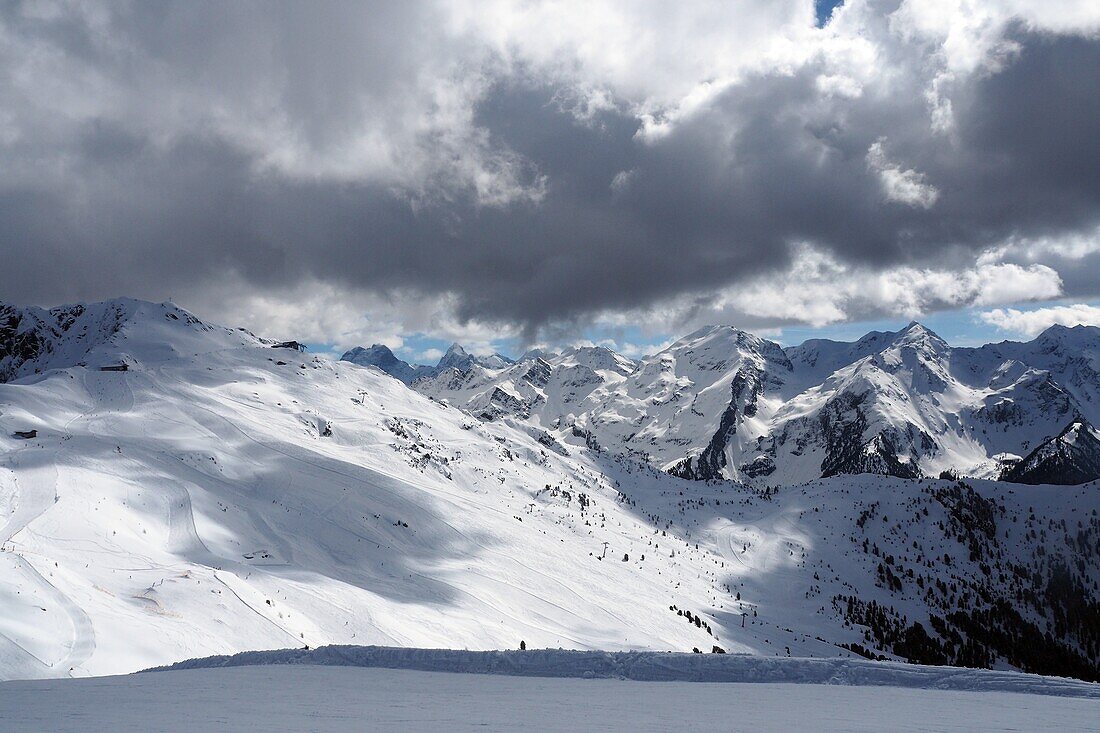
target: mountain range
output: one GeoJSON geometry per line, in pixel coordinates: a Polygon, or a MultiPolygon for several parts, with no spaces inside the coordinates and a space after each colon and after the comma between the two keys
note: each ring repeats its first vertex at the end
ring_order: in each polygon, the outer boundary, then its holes
{"type": "Polygon", "coordinates": [[[428,396],[459,407],[484,420],[521,420],[565,440],[577,433],[616,453],[639,457],[664,471],[689,479],[728,479],[763,485],[793,484],[831,475],[869,473],[907,478],[946,475],[979,478],[1012,477],[1013,481],[1077,483],[1099,477],[1093,445],[1100,420],[1100,328],[1053,326],[1027,343],[1006,342],[974,348],[954,347],[917,322],[897,332],[873,332],[852,343],[816,339],[788,348],[729,326],[708,326],[637,362],[602,347],[571,348],[561,353],[529,353],[512,363],[498,356],[479,360],[454,345],[436,367],[408,365],[383,346],[349,351],[343,359],[381,369],[428,396]],[[1019,462],[1051,441],[1064,441],[1063,431],[1075,424],[1088,437],[1060,471],[1028,474],[1033,461],[1019,462]]]}
{"type": "Polygon", "coordinates": [[[1032,343],[954,350],[918,326],[848,344],[812,342],[790,350],[724,326],[702,330],[637,363],[601,348],[584,348],[488,362],[460,352],[409,386],[377,369],[310,354],[297,345],[206,322],[172,304],[120,299],[48,309],[0,305],[0,679],[121,673],[195,657],[252,650],[339,644],[466,649],[548,648],[728,652],[774,657],[866,657],[1100,678],[1100,486],[1094,481],[1064,487],[943,476],[937,452],[978,444],[987,454],[1016,439],[1024,479],[1079,479],[1092,464],[1093,330],[1051,330],[1032,343]],[[776,468],[746,483],[744,464],[771,459],[776,468]],[[899,476],[905,458],[927,478],[899,476]],[[808,467],[804,483],[780,484],[808,467]],[[860,465],[883,473],[846,474],[860,465]]]}

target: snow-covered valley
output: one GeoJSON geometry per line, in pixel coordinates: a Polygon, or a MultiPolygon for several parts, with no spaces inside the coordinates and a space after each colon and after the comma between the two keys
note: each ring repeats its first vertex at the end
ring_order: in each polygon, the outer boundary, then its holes
{"type": "Polygon", "coordinates": [[[774,657],[879,657],[1096,678],[1099,645],[1095,620],[1100,588],[1100,493],[1096,484],[1053,486],[843,474],[782,487],[683,479],[609,447],[581,424],[557,428],[507,416],[487,421],[418,392],[374,369],[325,359],[236,330],[205,324],[173,305],[121,300],[23,319],[8,334],[0,405],[0,678],[111,675],[210,654],[333,644],[374,644],[400,647],[630,649],[746,653],[774,657]],[[47,323],[31,339],[26,323],[47,323]]]}

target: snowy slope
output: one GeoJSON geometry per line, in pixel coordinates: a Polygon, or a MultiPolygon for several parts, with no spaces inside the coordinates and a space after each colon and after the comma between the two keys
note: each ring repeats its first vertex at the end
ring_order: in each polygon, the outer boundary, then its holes
{"type": "Polygon", "coordinates": [[[273,344],[242,329],[235,330],[206,324],[185,311],[170,304],[157,304],[122,298],[100,303],[67,305],[47,310],[34,307],[22,308],[0,303],[0,383],[55,369],[80,365],[92,368],[127,363],[136,352],[147,362],[161,362],[194,353],[254,344],[273,344]],[[142,330],[135,334],[123,333],[130,324],[140,324],[142,330]]]}
{"type": "MultiPolygon", "coordinates": [[[[83,316],[111,328],[51,331],[26,374],[0,386],[0,676],[11,678],[115,673],[202,655],[302,645],[376,644],[480,649],[530,647],[748,652],[770,656],[879,655],[944,663],[1008,666],[1087,677],[1096,673],[1098,641],[1089,615],[1096,606],[1100,494],[1094,484],[1074,488],[841,476],[778,490],[683,480],[605,448],[583,426],[539,427],[510,414],[488,423],[418,393],[374,369],[312,357],[242,332],[206,324],[171,305],[119,301],[83,307],[83,316]],[[997,609],[1006,601],[1021,609],[1014,618],[997,609]],[[987,639],[974,628],[1000,629],[987,639]],[[129,371],[100,371],[123,362],[129,371]]],[[[635,384],[664,384],[667,406],[681,378],[701,385],[709,374],[767,374],[784,366],[779,352],[751,345],[734,359],[710,361],[702,346],[736,334],[700,334],[696,353],[677,353],[670,368],[635,384]]],[[[560,355],[563,375],[582,363],[601,374],[591,354],[560,355]]],[[[613,359],[590,395],[607,389],[622,364],[613,359]]],[[[729,403],[729,387],[715,377],[714,404],[729,403]]],[[[770,412],[768,383],[757,398],[757,415],[770,412]]],[[[754,425],[745,400],[737,402],[739,425],[754,425]]]]}
{"type": "MultiPolygon", "coordinates": [[[[517,645],[519,638],[546,645],[678,648],[702,643],[707,634],[668,616],[666,601],[677,595],[670,559],[652,557],[648,564],[599,561],[605,538],[618,553],[646,545],[639,522],[615,511],[619,495],[607,479],[502,425],[489,429],[374,372],[270,347],[253,337],[180,318],[173,307],[144,304],[82,355],[91,363],[127,361],[128,373],[73,366],[0,386],[0,504],[4,509],[2,667],[7,675],[117,672],[205,652],[341,641],[484,647],[517,645]],[[20,440],[11,434],[28,426],[39,431],[36,439],[20,440]],[[578,566],[600,562],[601,573],[577,573],[578,566]],[[611,527],[603,527],[608,510],[619,517],[611,527]]],[[[694,578],[683,592],[701,602],[710,584],[694,578]]]]}
{"type": "Polygon", "coordinates": [[[1001,479],[1014,482],[1031,484],[1054,483],[1071,485],[1088,481],[1100,474],[1100,437],[1095,428],[1082,418],[1078,417],[1059,434],[1040,445],[1030,454],[1019,462],[1007,468],[1001,479]]]}

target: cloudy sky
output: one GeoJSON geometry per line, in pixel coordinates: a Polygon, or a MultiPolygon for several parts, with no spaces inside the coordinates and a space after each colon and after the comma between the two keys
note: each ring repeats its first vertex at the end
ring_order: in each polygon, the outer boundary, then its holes
{"type": "Polygon", "coordinates": [[[921,318],[960,343],[1031,335],[1053,322],[1100,323],[1100,3],[1088,0],[849,0],[830,10],[809,0],[648,1],[219,2],[10,2],[0,4],[0,300],[45,305],[126,295],[175,302],[207,318],[338,348],[379,340],[422,359],[456,338],[479,349],[597,340],[638,354],[704,323],[727,322],[794,342],[815,332],[841,336],[921,318]]]}

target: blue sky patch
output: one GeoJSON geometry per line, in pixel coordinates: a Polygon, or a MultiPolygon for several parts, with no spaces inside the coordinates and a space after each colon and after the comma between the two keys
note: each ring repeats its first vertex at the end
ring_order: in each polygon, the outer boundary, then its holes
{"type": "Polygon", "coordinates": [[[816,19],[816,25],[821,28],[827,23],[834,9],[843,4],[843,0],[815,0],[814,4],[816,19]]]}

